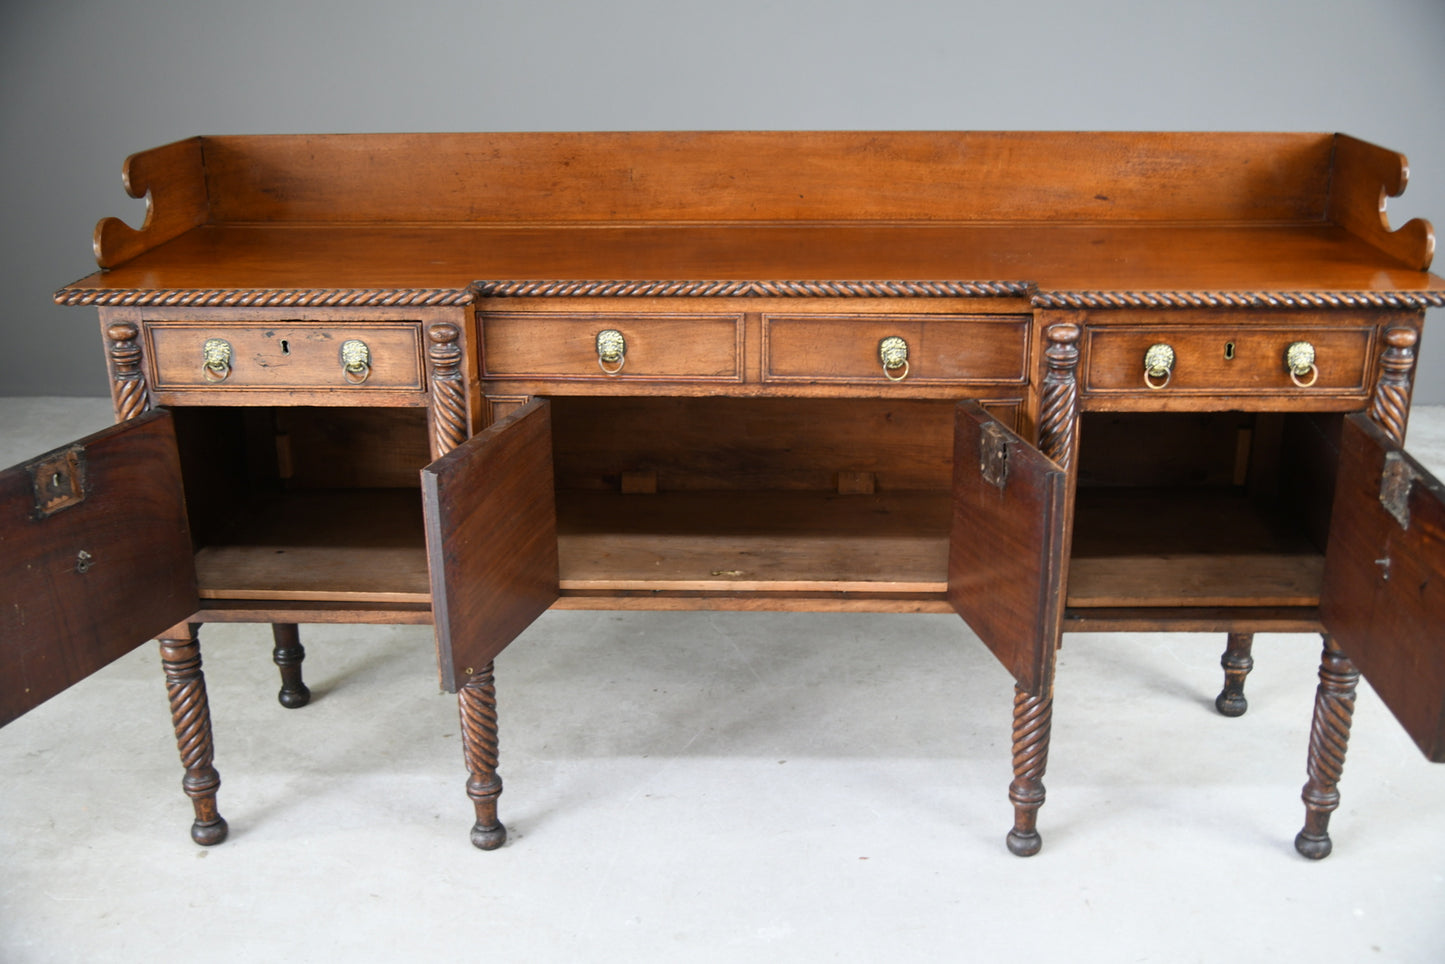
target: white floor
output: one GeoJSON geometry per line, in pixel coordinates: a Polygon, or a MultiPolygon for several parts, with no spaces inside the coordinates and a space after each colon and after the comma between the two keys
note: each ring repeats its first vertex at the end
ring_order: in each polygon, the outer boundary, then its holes
{"type": "MultiPolygon", "coordinates": [[[[281,709],[264,626],[207,626],[202,637],[230,840],[210,850],[195,847],[157,657],[149,644],[0,732],[0,961],[394,961],[468,957],[488,961],[1287,961],[1445,961],[1445,768],[1429,765],[1366,686],[1362,686],[1330,859],[1314,864],[1294,854],[1319,637],[1260,636],[1247,716],[1232,721],[1214,713],[1222,637],[1070,634],[1060,658],[1042,854],[1026,861],[1007,854],[1011,680],[955,617],[558,613],[546,615],[497,660],[508,846],[491,854],[471,848],[455,700],[437,691],[430,627],[303,627],[312,706],[281,709]]],[[[0,398],[0,465],[15,463],[110,422],[106,401],[0,398]]],[[[1417,411],[1410,448],[1445,471],[1445,408],[1417,411]]]]}

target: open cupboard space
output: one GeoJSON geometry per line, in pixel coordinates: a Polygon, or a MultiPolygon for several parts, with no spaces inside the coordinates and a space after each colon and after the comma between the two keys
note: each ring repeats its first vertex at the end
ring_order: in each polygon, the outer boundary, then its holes
{"type": "Polygon", "coordinates": [[[202,600],[427,604],[431,592],[426,564],[418,474],[428,461],[426,410],[418,408],[184,407],[173,410],[202,600]]]}
{"type": "Polygon", "coordinates": [[[1313,608],[1319,603],[1338,451],[1339,414],[1227,413],[1085,413],[1080,422],[1079,461],[1068,594],[1070,608],[1123,607],[1225,607],[1313,608]]]}
{"type": "MultiPolygon", "coordinates": [[[[946,610],[955,401],[945,400],[557,396],[550,399],[561,607],[629,608],[640,598],[672,608],[726,604],[742,608],[946,610]]],[[[1088,413],[1082,418],[1068,598],[1069,608],[1316,607],[1319,601],[1339,416],[1271,413],[1088,413]]],[[[202,599],[418,604],[431,600],[418,472],[428,461],[426,417],[420,408],[192,408],[175,410],[202,599]]],[[[1017,405],[1002,402],[993,411],[1012,424],[1017,405]]]]}

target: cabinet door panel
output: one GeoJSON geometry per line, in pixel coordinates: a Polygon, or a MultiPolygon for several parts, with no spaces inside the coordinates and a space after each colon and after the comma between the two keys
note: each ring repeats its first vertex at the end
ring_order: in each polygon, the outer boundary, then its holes
{"type": "Polygon", "coordinates": [[[549,402],[535,399],[422,470],[422,486],[431,586],[442,686],[453,693],[500,652],[558,597],[558,563],[549,402]]]}
{"type": "Polygon", "coordinates": [[[1062,623],[1064,570],[1068,543],[1066,472],[972,402],[958,405],[955,425],[953,507],[948,576],[949,602],[1028,693],[1045,696],[1052,688],[1054,654],[1062,623]]]}
{"type": "Polygon", "coordinates": [[[14,719],[194,613],[199,608],[194,565],[174,433],[169,412],[158,411],[110,428],[22,465],[0,472],[0,553],[5,577],[0,582],[0,726],[14,719]]]}
{"type": "Polygon", "coordinates": [[[1445,487],[1363,414],[1347,417],[1341,439],[1341,460],[1325,566],[1321,613],[1324,625],[1426,755],[1435,762],[1445,762],[1445,487]]]}

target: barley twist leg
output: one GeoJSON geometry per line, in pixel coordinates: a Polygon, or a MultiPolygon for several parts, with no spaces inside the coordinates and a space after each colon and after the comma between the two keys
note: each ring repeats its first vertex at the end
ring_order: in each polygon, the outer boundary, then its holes
{"type": "Polygon", "coordinates": [[[1311,859],[1322,859],[1330,854],[1332,845],[1328,830],[1331,813],[1339,807],[1340,797],[1337,786],[1342,773],[1350,732],[1358,682],[1360,674],[1331,637],[1325,636],[1307,760],[1308,779],[1303,789],[1302,798],[1306,808],[1305,825],[1295,839],[1296,851],[1311,859]]]}
{"type": "Polygon", "coordinates": [[[1016,686],[1014,704],[1013,729],[1013,762],[1014,778],[1009,787],[1009,798],[1015,809],[1014,827],[1007,836],[1008,850],[1018,856],[1032,856],[1041,849],[1041,839],[1036,828],[1037,811],[1045,801],[1045,790],[1042,780],[1046,766],[1051,727],[1052,697],[1034,696],[1016,686]]]}
{"type": "Polygon", "coordinates": [[[213,764],[214,749],[209,709],[198,639],[198,625],[191,624],[180,631],[185,634],[159,638],[160,651],[177,742],[185,772],[182,783],[183,790],[192,799],[195,815],[191,836],[196,843],[207,846],[221,843],[227,837],[228,825],[218,812],[216,796],[221,780],[213,764]]]}
{"type": "Polygon", "coordinates": [[[498,818],[498,799],[502,791],[502,782],[498,772],[498,731],[496,695],[492,662],[486,666],[460,689],[458,694],[461,716],[464,754],[469,775],[467,792],[475,806],[476,820],[470,834],[472,844],[481,850],[494,850],[505,844],[507,831],[498,818]]]}

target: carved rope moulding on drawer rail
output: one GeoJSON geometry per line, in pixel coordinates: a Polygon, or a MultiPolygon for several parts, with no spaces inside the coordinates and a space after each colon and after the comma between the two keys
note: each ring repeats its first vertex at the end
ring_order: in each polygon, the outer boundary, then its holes
{"type": "Polygon", "coordinates": [[[56,293],[54,300],[58,304],[72,306],[88,305],[134,307],[331,307],[462,306],[470,304],[474,297],[470,289],[248,289],[160,289],[138,290],[112,289],[67,289],[56,293]]]}
{"type": "Polygon", "coordinates": [[[480,297],[845,297],[849,298],[926,297],[1026,297],[1033,287],[1025,282],[999,281],[799,281],[641,280],[628,281],[606,280],[538,280],[534,281],[479,281],[474,287],[480,297]]]}
{"type": "Polygon", "coordinates": [[[1429,290],[1418,292],[1327,291],[1323,292],[1215,291],[1067,291],[1039,292],[1032,295],[1031,304],[1038,308],[1222,308],[1236,307],[1259,308],[1389,308],[1416,309],[1445,306],[1445,291],[1429,290]]]}

